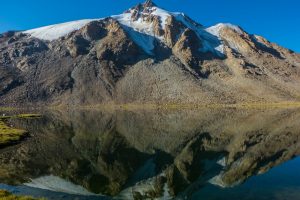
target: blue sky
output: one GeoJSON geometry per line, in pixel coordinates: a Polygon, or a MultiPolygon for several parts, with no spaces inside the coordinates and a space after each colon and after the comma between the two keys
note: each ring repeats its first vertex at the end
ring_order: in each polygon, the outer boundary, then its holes
{"type": "MultiPolygon", "coordinates": [[[[153,0],[158,6],[170,11],[179,11],[185,13],[198,22],[206,26],[212,25],[221,22],[228,22],[239,25],[248,32],[264,36],[269,40],[291,49],[300,53],[300,1],[296,0],[153,0]]],[[[15,0],[13,1],[2,1],[0,9],[0,32],[11,30],[23,30],[57,23],[86,18],[98,18],[120,13],[130,7],[144,0],[64,0],[15,0]]]]}

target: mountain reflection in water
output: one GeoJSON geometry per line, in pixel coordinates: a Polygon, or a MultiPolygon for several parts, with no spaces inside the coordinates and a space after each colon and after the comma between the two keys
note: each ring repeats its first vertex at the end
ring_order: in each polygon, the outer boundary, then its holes
{"type": "MultiPolygon", "coordinates": [[[[29,130],[32,136],[20,144],[0,150],[0,183],[13,186],[20,189],[25,188],[30,195],[30,187],[42,189],[50,200],[52,195],[47,195],[50,191],[62,193],[65,200],[70,195],[76,195],[78,199],[107,199],[111,198],[120,199],[202,199],[280,199],[279,190],[283,191],[295,198],[300,196],[300,180],[293,183],[293,187],[286,185],[274,185],[270,182],[264,186],[266,190],[259,189],[263,176],[251,177],[260,174],[264,174],[272,168],[292,159],[300,153],[300,110],[292,109],[274,109],[260,110],[232,109],[200,109],[198,110],[184,110],[100,111],[85,110],[63,111],[45,111],[42,119],[30,120],[16,120],[12,122],[17,126],[29,130]],[[251,196],[251,189],[260,192],[260,196],[251,196]],[[252,186],[247,189],[242,187],[252,182],[252,186]],[[99,196],[88,197],[86,196],[99,194],[99,196]]],[[[265,178],[272,180],[275,176],[265,178]]]]}

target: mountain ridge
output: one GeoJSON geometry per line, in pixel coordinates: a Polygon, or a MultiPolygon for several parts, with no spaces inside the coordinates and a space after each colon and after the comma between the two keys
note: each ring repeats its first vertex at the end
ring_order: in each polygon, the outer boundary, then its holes
{"type": "Polygon", "coordinates": [[[175,103],[179,104],[218,103],[269,102],[300,101],[300,56],[294,52],[272,43],[260,36],[249,34],[240,27],[229,24],[220,24],[210,27],[206,27],[194,21],[183,13],[172,13],[159,8],[151,1],[147,1],[126,11],[122,14],[94,20],[83,20],[48,26],[21,32],[8,32],[0,35],[0,100],[2,105],[34,104],[51,105],[90,105],[106,103],[152,103],[156,104],[175,103]]]}

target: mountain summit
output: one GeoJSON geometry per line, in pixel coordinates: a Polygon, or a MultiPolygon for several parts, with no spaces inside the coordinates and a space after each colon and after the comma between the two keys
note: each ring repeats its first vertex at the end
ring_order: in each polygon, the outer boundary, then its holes
{"type": "Polygon", "coordinates": [[[268,41],[260,36],[249,34],[238,26],[221,23],[211,27],[206,27],[196,22],[184,14],[167,11],[156,6],[152,1],[148,0],[144,3],[133,7],[121,14],[99,19],[88,19],[47,26],[21,32],[8,32],[0,35],[0,102],[4,105],[33,104],[60,105],[80,105],[110,103],[154,103],[163,104],[167,103],[190,104],[264,102],[298,101],[300,97],[300,55],[268,41]]]}

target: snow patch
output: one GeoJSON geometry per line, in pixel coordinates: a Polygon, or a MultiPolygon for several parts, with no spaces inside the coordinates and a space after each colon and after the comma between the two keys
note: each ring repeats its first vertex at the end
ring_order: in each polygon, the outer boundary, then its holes
{"type": "Polygon", "coordinates": [[[166,24],[168,17],[172,16],[170,15],[174,15],[173,14],[157,7],[154,7],[154,11],[152,13],[153,15],[158,16],[160,17],[161,25],[162,28],[165,29],[166,24]]]}
{"type": "Polygon", "coordinates": [[[152,50],[154,49],[154,42],[155,38],[153,29],[153,25],[150,23],[145,22],[142,18],[137,19],[139,20],[133,21],[131,18],[131,13],[124,13],[124,14],[112,16],[111,17],[115,19],[121,24],[122,24],[124,28],[127,32],[133,41],[144,50],[147,54],[152,54],[152,50]]]}
{"type": "Polygon", "coordinates": [[[223,56],[224,52],[224,50],[223,45],[221,39],[217,36],[213,34],[212,34],[206,29],[200,25],[191,21],[182,13],[174,13],[173,15],[176,19],[177,20],[181,22],[188,28],[192,30],[197,34],[198,38],[200,38],[201,42],[201,46],[202,46],[199,50],[199,51],[204,52],[212,52],[220,56],[223,56]]]}
{"type": "Polygon", "coordinates": [[[80,29],[90,22],[95,20],[90,19],[86,19],[84,20],[74,21],[70,22],[53,25],[43,27],[29,30],[23,32],[23,33],[28,34],[30,34],[32,38],[33,37],[43,40],[48,40],[50,41],[58,39],[63,36],[67,35],[72,32],[80,29]]]}
{"type": "Polygon", "coordinates": [[[208,181],[210,184],[218,186],[222,188],[224,188],[228,187],[227,184],[224,183],[222,179],[222,176],[220,175],[218,175],[212,178],[208,181]]]}
{"type": "Polygon", "coordinates": [[[50,175],[51,176],[45,176],[34,179],[32,179],[30,183],[25,183],[24,185],[31,187],[36,188],[53,191],[57,192],[61,192],[70,194],[81,195],[89,196],[94,194],[88,191],[84,188],[82,186],[76,185],[70,182],[59,177],[54,176],[50,175]]]}
{"type": "Polygon", "coordinates": [[[238,181],[234,183],[230,184],[224,182],[223,179],[223,172],[220,173],[220,174],[212,178],[208,181],[210,184],[218,186],[222,188],[229,188],[234,187],[242,183],[240,182],[242,181],[238,181]]]}
{"type": "MultiPolygon", "coordinates": [[[[237,33],[242,34],[243,32],[239,27],[228,23],[220,23],[216,25],[206,28],[205,31],[206,31],[210,34],[218,38],[219,41],[221,41],[220,43],[215,49],[223,54],[224,54],[224,46],[223,41],[221,37],[220,33],[223,28],[228,28],[232,29],[237,32],[237,33]]],[[[238,49],[237,45],[233,43],[229,43],[229,46],[234,49],[238,51],[238,49]]]]}
{"type": "Polygon", "coordinates": [[[227,160],[226,157],[225,157],[221,158],[221,159],[217,161],[217,165],[218,164],[223,167],[226,167],[227,160]]]}
{"type": "Polygon", "coordinates": [[[206,31],[213,35],[218,36],[216,37],[220,38],[220,31],[224,28],[229,28],[235,30],[237,33],[242,34],[243,32],[238,26],[228,23],[219,23],[219,24],[206,28],[206,31]]]}
{"type": "MultiPolygon", "coordinates": [[[[118,199],[134,199],[134,192],[138,192],[143,195],[145,195],[147,192],[152,191],[155,189],[155,182],[158,177],[163,176],[161,177],[166,177],[165,173],[161,173],[155,177],[150,178],[137,183],[134,185],[120,192],[120,194],[115,198],[118,199]]],[[[166,183],[165,183],[163,188],[163,192],[162,196],[154,198],[156,199],[154,200],[166,200],[173,199],[173,198],[169,192],[168,184],[166,183]]]]}
{"type": "MultiPolygon", "coordinates": [[[[155,47],[154,43],[156,39],[163,42],[163,38],[159,36],[155,35],[154,28],[154,24],[151,22],[146,21],[143,17],[146,13],[141,13],[139,13],[141,17],[140,17],[136,20],[132,20],[132,15],[134,11],[135,10],[129,10],[129,12],[124,13],[120,15],[116,15],[112,16],[110,16],[118,21],[118,22],[124,26],[133,41],[141,47],[146,53],[151,54],[152,54],[152,52],[155,47]]],[[[147,13],[154,16],[158,16],[160,20],[160,24],[163,29],[165,28],[167,19],[172,14],[170,13],[157,7],[151,7],[153,8],[149,8],[149,13],[147,13]]]]}

